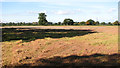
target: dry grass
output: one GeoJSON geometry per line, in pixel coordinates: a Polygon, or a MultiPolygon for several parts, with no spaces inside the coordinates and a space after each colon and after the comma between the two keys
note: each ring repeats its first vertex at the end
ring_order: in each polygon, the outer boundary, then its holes
{"type": "MultiPolygon", "coordinates": [[[[53,30],[35,29],[33,30],[29,29],[24,31],[24,29],[17,31],[16,29],[10,30],[12,29],[7,29],[9,30],[8,32],[4,32],[8,30],[3,29],[3,35],[5,39],[4,40],[2,47],[3,56],[3,66],[7,65],[22,64],[29,64],[36,63],[43,65],[47,64],[47,60],[46,59],[46,63],[42,63],[41,60],[39,63],[35,61],[43,58],[50,58],[57,56],[64,57],[72,55],[82,56],[85,55],[89,55],[97,53],[111,55],[109,54],[114,54],[118,52],[118,38],[117,27],[115,26],[107,26],[105,27],[99,26],[91,27],[93,26],[88,27],[88,26],[74,27],[70,26],[66,27],[61,26],[62,30],[61,30],[59,29],[53,30]],[[63,30],[64,29],[70,29],[68,28],[78,29],[76,30],[63,30]],[[81,29],[84,30],[92,30],[90,31],[81,31],[81,29]],[[24,36],[27,39],[23,39],[24,36]],[[41,32],[38,31],[43,31],[41,32]],[[25,35],[23,36],[20,35],[25,35]],[[39,38],[36,37],[38,36],[39,38]],[[11,31],[13,32],[10,32],[11,31]]],[[[100,62],[107,62],[108,58],[104,58],[100,56],[98,56],[93,59],[95,59],[99,58],[100,62]]],[[[84,60],[85,62],[85,59],[79,58],[79,60],[75,59],[74,63],[82,64],[81,60],[84,60]]],[[[67,61],[61,61],[62,60],[62,58],[58,58],[57,60],[61,59],[60,61],[62,62],[65,63],[69,63],[70,65],[70,61],[68,58],[67,61]]],[[[89,62],[91,62],[91,63],[95,61],[96,63],[96,60],[92,60],[92,59],[93,58],[88,58],[88,60],[91,59],[89,62]]],[[[113,58],[119,63],[115,63],[118,64],[120,63],[118,59],[118,62],[117,59],[113,58]]],[[[53,62],[54,64],[54,61],[50,61],[53,62]]],[[[55,27],[54,25],[53,29],[55,27]]],[[[55,61],[56,63],[58,62],[56,61],[55,61]]],[[[42,25],[41,28],[43,27],[42,25]]]]}

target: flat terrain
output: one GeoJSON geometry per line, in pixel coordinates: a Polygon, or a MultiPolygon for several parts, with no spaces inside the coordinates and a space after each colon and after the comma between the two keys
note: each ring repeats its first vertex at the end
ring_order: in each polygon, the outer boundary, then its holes
{"type": "Polygon", "coordinates": [[[2,27],[2,35],[3,39],[2,46],[2,65],[5,66],[23,66],[27,65],[32,66],[49,66],[51,65],[56,66],[60,66],[64,65],[73,66],[75,65],[80,66],[90,66],[101,65],[108,66],[119,65],[120,63],[120,59],[118,53],[118,27],[116,26],[13,26],[9,27],[5,26],[7,27],[2,27]]]}

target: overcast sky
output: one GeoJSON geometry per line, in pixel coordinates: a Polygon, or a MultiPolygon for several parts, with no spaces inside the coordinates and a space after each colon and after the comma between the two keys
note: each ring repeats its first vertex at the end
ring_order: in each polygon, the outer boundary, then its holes
{"type": "MultiPolygon", "coordinates": [[[[65,18],[70,18],[74,20],[75,21],[87,21],[88,19],[92,19],[96,21],[99,20],[97,21],[103,22],[103,21],[107,22],[111,21],[112,22],[118,19],[118,1],[120,0],[16,0],[18,1],[14,0],[1,0],[0,4],[2,4],[2,9],[0,9],[0,11],[3,13],[0,13],[0,15],[2,15],[2,21],[5,22],[37,22],[38,20],[38,13],[42,12],[46,13],[47,17],[47,20],[51,22],[60,22],[58,21],[62,22],[65,18]]],[[[0,18],[1,21],[1,16],[0,18]]]]}

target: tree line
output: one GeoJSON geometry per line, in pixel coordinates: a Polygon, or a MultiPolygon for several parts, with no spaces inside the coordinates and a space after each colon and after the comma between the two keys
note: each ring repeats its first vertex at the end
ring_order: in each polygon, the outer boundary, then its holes
{"type": "Polygon", "coordinates": [[[91,19],[90,19],[86,21],[78,22],[74,22],[72,19],[68,18],[64,19],[64,21],[62,22],[52,23],[54,22],[48,22],[46,18],[48,16],[44,13],[39,13],[39,18],[38,16],[39,21],[38,22],[34,22],[30,23],[29,21],[29,23],[21,22],[16,23],[12,22],[6,23],[0,23],[0,25],[5,26],[31,26],[29,25],[33,26],[42,25],[47,25],[45,26],[50,25],[120,25],[120,22],[119,21],[111,22],[107,22],[109,23],[103,22],[95,21],[91,19]]]}

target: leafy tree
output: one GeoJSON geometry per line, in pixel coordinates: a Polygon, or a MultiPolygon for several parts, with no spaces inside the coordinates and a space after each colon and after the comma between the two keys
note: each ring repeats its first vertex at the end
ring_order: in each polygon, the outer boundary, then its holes
{"type": "Polygon", "coordinates": [[[5,23],[1,23],[2,27],[3,26],[7,25],[5,23]]]}
{"type": "Polygon", "coordinates": [[[46,16],[45,13],[39,13],[39,18],[38,16],[39,21],[38,21],[40,25],[47,25],[48,21],[46,19],[47,14],[46,16]]]}
{"type": "Polygon", "coordinates": [[[112,23],[110,22],[108,22],[108,25],[112,25],[112,23]]]}
{"type": "Polygon", "coordinates": [[[22,25],[25,25],[25,22],[22,22],[22,25]]]}
{"type": "Polygon", "coordinates": [[[99,25],[99,21],[97,21],[93,24],[95,25],[99,25]]]}
{"type": "Polygon", "coordinates": [[[73,20],[68,18],[69,19],[64,19],[63,24],[66,25],[73,25],[74,23],[74,21],[73,20]]]}
{"type": "Polygon", "coordinates": [[[20,25],[23,25],[22,21],[21,23],[20,21],[20,25]]]}
{"type": "Polygon", "coordinates": [[[106,25],[106,23],[104,22],[102,22],[101,25],[106,25]]]}
{"type": "Polygon", "coordinates": [[[119,25],[119,21],[115,21],[113,24],[115,25],[119,25]]]}
{"type": "Polygon", "coordinates": [[[82,21],[83,22],[79,22],[80,25],[85,25],[86,22],[82,21]]]}
{"type": "Polygon", "coordinates": [[[54,23],[54,25],[58,25],[58,23],[54,23]]]}
{"type": "Polygon", "coordinates": [[[17,22],[17,26],[19,26],[19,22],[17,22]]]}
{"type": "Polygon", "coordinates": [[[13,27],[15,24],[13,21],[12,23],[13,27]]]}
{"type": "Polygon", "coordinates": [[[58,22],[58,25],[62,25],[62,23],[60,22],[58,22]]]}
{"type": "Polygon", "coordinates": [[[52,22],[48,22],[48,25],[52,25],[53,23],[52,22]]]}
{"type": "Polygon", "coordinates": [[[32,25],[38,25],[38,23],[36,22],[32,22],[32,25]]]}
{"type": "Polygon", "coordinates": [[[9,26],[13,26],[11,25],[14,23],[10,22],[8,24],[9,26]]]}
{"type": "Polygon", "coordinates": [[[74,25],[78,25],[79,22],[74,22],[74,25]]]}
{"type": "Polygon", "coordinates": [[[87,25],[95,25],[95,21],[91,19],[87,21],[86,24],[87,25]]]}

